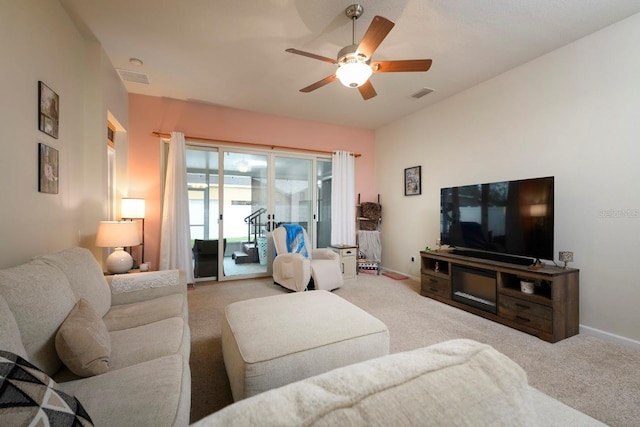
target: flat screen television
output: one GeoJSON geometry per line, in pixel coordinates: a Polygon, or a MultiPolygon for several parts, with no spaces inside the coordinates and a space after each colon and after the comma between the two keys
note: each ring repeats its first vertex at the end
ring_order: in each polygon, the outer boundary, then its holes
{"type": "Polygon", "coordinates": [[[441,212],[440,233],[441,243],[455,247],[461,253],[467,252],[473,256],[525,264],[542,259],[553,260],[554,234],[554,176],[528,179],[460,186],[441,189],[441,212]]]}

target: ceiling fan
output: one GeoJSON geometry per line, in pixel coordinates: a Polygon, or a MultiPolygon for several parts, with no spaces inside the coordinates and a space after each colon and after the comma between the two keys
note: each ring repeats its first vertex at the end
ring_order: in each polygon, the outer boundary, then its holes
{"type": "Polygon", "coordinates": [[[428,71],[432,63],[431,59],[381,61],[372,61],[372,56],[377,48],[388,34],[395,24],[391,21],[381,16],[375,16],[373,20],[359,44],[355,45],[355,22],[362,14],[364,10],[360,4],[353,4],[346,8],[345,13],[352,21],[352,44],[341,49],[336,60],[322,56],[292,48],[286,49],[286,51],[292,53],[327,62],[338,66],[335,73],[300,90],[306,93],[313,91],[338,79],[346,87],[357,88],[365,101],[378,95],[369,79],[372,73],[387,72],[423,72],[428,71]]]}

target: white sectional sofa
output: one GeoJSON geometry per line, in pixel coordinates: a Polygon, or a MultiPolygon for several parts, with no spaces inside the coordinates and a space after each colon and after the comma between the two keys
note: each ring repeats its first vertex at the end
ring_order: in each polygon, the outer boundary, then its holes
{"type": "MultiPolygon", "coordinates": [[[[189,365],[190,339],[185,277],[177,271],[142,273],[105,277],[91,253],[85,249],[73,248],[56,254],[39,257],[25,264],[0,271],[0,380],[20,388],[26,375],[42,381],[40,397],[61,396],[65,403],[58,422],[50,425],[89,425],[89,418],[97,426],[187,426],[189,422],[191,383],[189,365]],[[83,337],[84,329],[99,337],[98,350],[73,347],[74,332],[83,337]],[[99,325],[75,329],[68,324],[81,312],[79,325],[88,320],[99,325]],[[90,357],[73,355],[73,349],[90,357]],[[60,339],[67,328],[73,333],[60,339]]],[[[243,399],[197,422],[194,427],[225,426],[297,426],[301,425],[406,426],[600,426],[604,425],[529,386],[525,372],[514,362],[488,345],[468,340],[455,340],[411,351],[393,354],[342,367],[243,399]]],[[[29,425],[32,419],[55,416],[50,400],[39,405],[6,407],[6,402],[15,401],[9,386],[0,391],[0,425],[29,425]]],[[[35,383],[33,379],[24,389],[30,394],[35,383]]]]}
{"type": "Polygon", "coordinates": [[[192,427],[235,426],[498,426],[582,426],[604,426],[599,422],[528,386],[526,374],[520,366],[488,345],[469,340],[454,340],[415,350],[393,354],[340,368],[241,400],[195,423],[192,427]]]}
{"type": "MultiPolygon", "coordinates": [[[[190,338],[185,276],[178,270],[110,276],[106,278],[90,251],[80,248],[72,248],[55,254],[38,257],[27,263],[0,271],[0,358],[5,374],[15,361],[14,371],[27,372],[46,379],[42,387],[57,391],[64,399],[74,395],[82,405],[70,403],[66,409],[79,418],[80,425],[87,425],[86,413],[96,426],[185,426],[189,424],[191,389],[191,379],[189,366],[190,338]],[[36,373],[36,367],[44,373],[36,373]]],[[[1,409],[0,418],[12,425],[22,417],[44,417],[51,412],[43,411],[44,404],[1,409]]],[[[24,384],[16,380],[15,387],[20,388],[24,384]]],[[[13,399],[8,395],[1,398],[13,399]]]]}

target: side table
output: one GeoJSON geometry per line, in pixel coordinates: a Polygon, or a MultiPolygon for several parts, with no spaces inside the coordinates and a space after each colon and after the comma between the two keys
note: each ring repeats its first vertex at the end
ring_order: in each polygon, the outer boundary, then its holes
{"type": "Polygon", "coordinates": [[[357,267],[357,246],[345,245],[332,245],[330,248],[340,256],[341,270],[343,275],[343,279],[353,279],[356,277],[357,267]]]}

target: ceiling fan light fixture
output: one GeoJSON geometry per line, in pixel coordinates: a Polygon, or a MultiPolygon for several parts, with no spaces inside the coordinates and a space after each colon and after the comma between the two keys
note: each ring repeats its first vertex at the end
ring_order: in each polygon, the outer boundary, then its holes
{"type": "Polygon", "coordinates": [[[353,61],[355,62],[347,62],[340,65],[336,72],[336,75],[342,84],[347,87],[356,88],[364,84],[372,74],[372,70],[370,66],[363,62],[353,61]]]}

